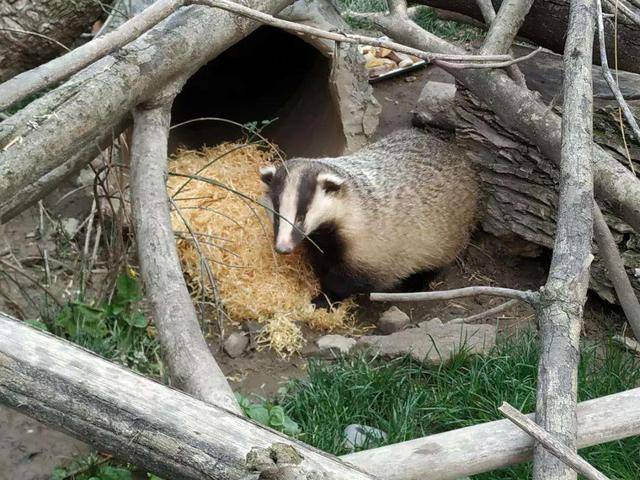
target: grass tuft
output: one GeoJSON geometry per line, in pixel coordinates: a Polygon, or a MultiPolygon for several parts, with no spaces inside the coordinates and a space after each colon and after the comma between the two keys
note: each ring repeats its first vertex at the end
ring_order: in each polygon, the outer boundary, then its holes
{"type": "MultiPolygon", "coordinates": [[[[420,365],[408,359],[386,361],[364,357],[344,358],[332,363],[315,362],[310,365],[308,379],[291,381],[280,401],[285,411],[302,428],[301,440],[329,452],[340,455],[346,453],[342,443],[342,430],[351,423],[363,424],[384,430],[389,435],[386,442],[371,442],[366,448],[394,443],[502,418],[497,409],[504,400],[526,413],[534,410],[538,354],[537,340],[532,333],[516,339],[502,339],[490,355],[482,356],[461,352],[444,366],[420,365]]],[[[610,343],[583,346],[579,372],[580,401],[590,399],[637,387],[640,383],[640,360],[610,343]]],[[[582,449],[581,454],[612,479],[627,480],[636,479],[640,470],[640,437],[582,449]]],[[[472,477],[480,480],[517,479],[531,478],[530,463],[472,477]]]]}

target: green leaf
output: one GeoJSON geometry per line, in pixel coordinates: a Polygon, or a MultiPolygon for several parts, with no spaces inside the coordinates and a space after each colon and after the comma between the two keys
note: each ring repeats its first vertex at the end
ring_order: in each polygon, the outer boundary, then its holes
{"type": "Polygon", "coordinates": [[[255,421],[264,425],[269,426],[270,415],[268,409],[262,405],[251,405],[247,410],[248,417],[255,421]]]}
{"type": "Polygon", "coordinates": [[[130,315],[123,316],[126,322],[133,327],[138,328],[145,328],[148,324],[148,322],[144,315],[140,312],[134,312],[130,315]]]}
{"type": "Polygon", "coordinates": [[[268,425],[278,429],[284,425],[285,421],[285,414],[283,408],[280,406],[275,406],[270,409],[269,416],[269,421],[268,425]]]}
{"type": "Polygon", "coordinates": [[[109,466],[105,466],[100,469],[100,480],[132,480],[132,475],[131,471],[125,468],[109,466]]]}
{"type": "Polygon", "coordinates": [[[139,301],[142,298],[139,284],[136,279],[125,273],[122,273],[118,275],[116,283],[116,292],[112,304],[122,306],[139,301]]]}
{"type": "Polygon", "coordinates": [[[290,436],[295,436],[300,434],[301,432],[299,425],[288,416],[285,415],[283,427],[282,432],[290,436]]]}

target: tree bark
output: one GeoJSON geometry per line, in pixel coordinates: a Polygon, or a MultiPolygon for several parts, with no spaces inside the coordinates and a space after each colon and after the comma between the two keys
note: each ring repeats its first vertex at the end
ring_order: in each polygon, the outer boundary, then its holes
{"type": "MultiPolygon", "coordinates": [[[[570,0],[536,0],[526,18],[518,35],[557,53],[563,53],[565,35],[568,25],[570,0]]],[[[640,73],[640,27],[619,14],[618,25],[618,68],[631,72],[640,73]]],[[[483,18],[479,8],[474,0],[417,0],[418,3],[463,14],[479,20],[483,18]]],[[[606,22],[605,26],[608,58],[611,65],[614,65],[613,49],[614,33],[612,22],[606,22]]],[[[597,53],[594,49],[594,59],[597,64],[600,60],[597,53]]],[[[499,6],[503,0],[494,0],[494,5],[499,6]]],[[[609,5],[608,12],[612,11],[609,5]]]]}
{"type": "MultiPolygon", "coordinates": [[[[305,457],[297,467],[329,472],[325,480],[374,478],[345,466],[329,456],[227,411],[145,378],[100,358],[68,342],[32,328],[0,313],[0,402],[41,421],[166,478],[183,479],[223,478],[227,480],[255,478],[247,469],[246,456],[253,447],[266,449],[280,442],[293,446],[305,457]]],[[[371,472],[379,479],[396,480],[451,480],[504,467],[528,460],[531,456],[534,441],[507,420],[499,420],[348,455],[341,460],[371,472]]],[[[640,388],[581,403],[578,407],[578,444],[581,448],[640,434],[640,388]]]]}
{"type": "Polygon", "coordinates": [[[373,477],[330,456],[219,407],[208,404],[180,392],[159,384],[98,357],[72,344],[0,314],[0,402],[141,467],[164,478],[180,480],[200,480],[204,479],[245,480],[256,477],[259,472],[274,480],[314,479],[333,480],[373,480],[373,477]]]}
{"type": "Polygon", "coordinates": [[[163,357],[168,366],[171,379],[175,386],[199,399],[238,414],[242,412],[223,373],[212,356],[202,334],[193,303],[184,280],[171,223],[166,181],[168,168],[167,147],[172,102],[175,95],[182,87],[183,81],[178,81],[151,104],[139,105],[134,111],[134,125],[131,149],[131,199],[133,223],[143,282],[146,293],[150,301],[163,352],[163,357]]]}
{"type": "MultiPolygon", "coordinates": [[[[595,0],[572,0],[564,57],[562,139],[558,217],[550,271],[536,308],[541,350],[539,362],[536,413],[536,423],[574,453],[577,445],[577,419],[576,415],[580,333],[582,329],[582,316],[589,280],[593,231],[593,160],[595,147],[592,140],[593,128],[592,56],[595,25],[595,0]]],[[[540,444],[536,444],[534,451],[533,480],[574,480],[578,477],[574,471],[540,444]]]]}
{"type": "MultiPolygon", "coordinates": [[[[482,219],[483,229],[499,237],[510,238],[514,236],[547,248],[553,247],[557,209],[558,167],[521,133],[505,122],[462,86],[428,81],[419,100],[413,122],[420,126],[433,126],[455,131],[456,142],[463,147],[478,168],[485,195],[485,209],[482,219]]],[[[594,135],[597,144],[622,165],[629,165],[619,130],[617,107],[599,67],[593,67],[594,94],[595,98],[594,135]]],[[[543,51],[532,61],[519,64],[529,86],[544,101],[551,104],[550,111],[562,113],[562,56],[543,51]]],[[[632,284],[637,294],[640,294],[640,278],[635,273],[640,266],[640,235],[613,214],[611,208],[603,205],[605,216],[613,233],[632,284]]],[[[591,287],[605,300],[615,303],[617,297],[601,259],[597,254],[591,272],[591,287]]],[[[620,71],[619,78],[620,86],[624,94],[630,96],[632,92],[640,92],[640,75],[620,71]]],[[[640,171],[640,148],[628,139],[629,149],[636,171],[640,171]]],[[[531,49],[517,46],[515,50],[518,56],[525,54],[531,49]]],[[[640,101],[631,101],[631,106],[640,113],[640,101]]]]}
{"type": "MultiPolygon", "coordinates": [[[[20,196],[22,189],[61,165],[103,133],[118,125],[136,105],[151,97],[158,88],[180,75],[190,75],[202,65],[257,28],[257,23],[220,10],[201,6],[194,6],[181,9],[133,42],[81,71],[60,87],[40,98],[0,124],[0,190],[0,217],[5,217],[4,212],[8,203],[20,196]]],[[[261,11],[277,13],[291,0],[253,0],[249,5],[261,11]]]]}
{"type": "Polygon", "coordinates": [[[54,41],[72,49],[73,44],[104,12],[100,2],[93,0],[54,0],[34,2],[29,0],[10,0],[0,2],[0,83],[19,73],[39,65],[64,52],[64,48],[54,41]],[[21,31],[34,33],[19,33],[21,31]]]}

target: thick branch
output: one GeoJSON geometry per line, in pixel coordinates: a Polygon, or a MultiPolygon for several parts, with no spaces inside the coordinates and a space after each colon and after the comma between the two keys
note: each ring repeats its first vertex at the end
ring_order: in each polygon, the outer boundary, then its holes
{"type": "MultiPolygon", "coordinates": [[[[547,284],[541,293],[541,300],[537,310],[537,318],[540,331],[541,350],[538,377],[536,420],[539,425],[571,450],[576,450],[577,426],[575,409],[577,401],[577,377],[579,357],[579,340],[582,324],[582,316],[588,285],[593,225],[592,209],[593,199],[593,130],[592,121],[593,97],[591,71],[595,15],[595,0],[572,0],[569,27],[565,49],[564,64],[563,104],[559,207],[553,255],[547,284]]],[[[577,478],[575,472],[538,444],[534,454],[534,480],[569,480],[577,478]]]]}
{"type": "Polygon", "coordinates": [[[512,422],[539,442],[551,453],[564,463],[582,475],[588,480],[610,480],[571,449],[556,439],[530,419],[506,402],[498,409],[512,422]]]}
{"type": "Polygon", "coordinates": [[[60,82],[94,62],[135,39],[175,11],[182,4],[184,0],[159,0],[137,16],[128,21],[116,30],[93,40],[67,53],[33,69],[20,74],[0,84],[0,111],[9,108],[19,101],[37,92],[60,82]]]}
{"type": "Polygon", "coordinates": [[[480,53],[507,53],[509,50],[534,0],[504,0],[502,3],[494,20],[491,24],[480,53]]]}
{"type": "MultiPolygon", "coordinates": [[[[543,154],[560,165],[561,135],[561,120],[535,93],[520,87],[503,72],[496,70],[484,71],[450,70],[451,74],[462,83],[480,99],[506,124],[514,128],[538,147],[543,154]]],[[[596,147],[594,154],[594,178],[596,194],[610,205],[616,213],[638,232],[640,232],[640,187],[640,181],[629,171],[601,148],[596,147]]],[[[406,19],[390,16],[378,15],[372,18],[383,32],[397,41],[414,47],[436,52],[460,53],[461,49],[424,30],[414,23],[406,19]]]]}
{"type": "Polygon", "coordinates": [[[262,477],[276,480],[305,479],[344,480],[374,480],[371,476],[343,463],[339,460],[217,406],[212,405],[150,380],[100,358],[70,343],[0,314],[0,402],[141,467],[164,478],[179,480],[200,480],[205,479],[244,480],[257,478],[258,472],[270,468],[262,477]],[[269,454],[282,459],[278,452],[289,453],[290,462],[274,464],[269,454]]]}
{"type": "Polygon", "coordinates": [[[203,337],[192,301],[184,280],[172,230],[166,184],[168,166],[167,161],[167,146],[172,96],[150,107],[141,106],[134,109],[134,126],[131,150],[131,198],[133,221],[143,282],[151,304],[165,360],[169,367],[170,375],[176,386],[202,400],[237,413],[241,410],[222,372],[213,358],[203,337]]]}
{"type": "Polygon", "coordinates": [[[598,248],[598,252],[604,263],[607,271],[608,276],[613,285],[620,303],[636,338],[640,340],[640,304],[628,277],[616,243],[598,205],[594,201],[594,235],[598,248]]]}

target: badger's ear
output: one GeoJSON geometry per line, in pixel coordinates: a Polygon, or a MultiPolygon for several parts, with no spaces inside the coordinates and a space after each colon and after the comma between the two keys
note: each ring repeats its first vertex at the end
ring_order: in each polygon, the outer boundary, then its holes
{"type": "Polygon", "coordinates": [[[268,165],[270,166],[261,167],[260,170],[260,174],[262,182],[267,185],[270,185],[272,181],[276,171],[276,167],[272,165],[268,165]]]}
{"type": "Polygon", "coordinates": [[[322,173],[318,175],[318,182],[321,187],[327,192],[336,192],[340,190],[345,182],[345,179],[337,175],[330,173],[322,173]]]}

